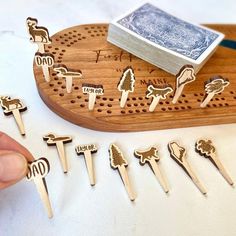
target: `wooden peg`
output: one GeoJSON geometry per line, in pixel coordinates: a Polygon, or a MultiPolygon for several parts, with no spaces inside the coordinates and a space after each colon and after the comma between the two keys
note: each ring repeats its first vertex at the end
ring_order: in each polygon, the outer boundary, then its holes
{"type": "Polygon", "coordinates": [[[162,87],[154,87],[153,85],[149,85],[147,89],[147,93],[146,97],[148,98],[152,97],[152,101],[150,105],[149,110],[151,112],[153,112],[158,104],[160,99],[166,99],[168,94],[174,91],[170,85],[166,85],[162,87]]]}
{"type": "Polygon", "coordinates": [[[128,162],[125,160],[121,151],[115,144],[111,144],[109,148],[110,160],[110,164],[113,169],[118,169],[119,172],[129,197],[131,201],[134,201],[135,199],[135,195],[132,189],[131,185],[126,168],[128,166],[128,162]]]}
{"type": "Polygon", "coordinates": [[[139,162],[142,166],[148,163],[155,175],[163,189],[167,194],[169,192],[169,188],[168,187],[167,182],[161,172],[158,165],[160,158],[158,155],[158,149],[155,147],[151,147],[148,149],[143,151],[137,150],[134,151],[134,156],[138,158],[139,158],[139,162]]]}
{"type": "Polygon", "coordinates": [[[25,134],[25,131],[24,124],[22,120],[20,112],[26,111],[27,109],[27,107],[23,105],[23,103],[18,99],[11,99],[10,96],[0,96],[0,104],[3,109],[4,115],[8,115],[7,116],[12,114],[13,115],[19,130],[22,136],[26,135],[25,134]]]}
{"type": "Polygon", "coordinates": [[[130,92],[134,92],[134,88],[135,80],[134,72],[132,67],[127,67],[123,72],[123,73],[118,84],[118,90],[122,93],[120,101],[120,104],[121,108],[124,108],[126,104],[127,99],[130,92]]]}
{"type": "Polygon", "coordinates": [[[176,87],[174,97],[172,101],[173,104],[175,104],[178,100],[181,95],[185,85],[194,81],[195,81],[196,77],[195,76],[194,69],[192,65],[186,65],[182,67],[179,72],[176,76],[176,87]]]}
{"type": "Polygon", "coordinates": [[[47,44],[51,44],[52,41],[49,36],[49,32],[48,32],[47,28],[40,26],[38,26],[38,20],[34,18],[28,17],[26,21],[28,30],[30,37],[30,41],[37,44],[38,46],[38,52],[42,53],[46,52],[45,51],[44,45],[47,44]]]}
{"type": "Polygon", "coordinates": [[[211,100],[215,95],[220,93],[231,83],[227,80],[229,79],[225,79],[221,76],[215,76],[217,77],[213,77],[209,80],[205,82],[205,92],[206,94],[204,99],[200,106],[200,107],[204,108],[211,100]]]}
{"type": "Polygon", "coordinates": [[[88,144],[90,145],[80,145],[75,148],[77,155],[84,155],[85,159],[85,161],[89,177],[91,186],[94,186],[95,184],[95,177],[93,164],[92,155],[90,154],[97,152],[97,148],[96,145],[92,144],[88,144]]]}
{"type": "Polygon", "coordinates": [[[66,156],[64,146],[64,144],[72,142],[72,137],[70,136],[58,136],[54,134],[50,133],[46,135],[43,138],[47,143],[48,146],[51,146],[56,145],[59,156],[64,173],[67,173],[68,171],[68,165],[66,156]]]}
{"type": "Polygon", "coordinates": [[[196,142],[195,147],[195,149],[200,155],[210,159],[213,164],[214,164],[225,179],[230,185],[232,185],[234,184],[231,178],[225,169],[223,165],[217,157],[216,153],[216,149],[213,144],[211,140],[205,139],[200,139],[196,142]]]}
{"type": "Polygon", "coordinates": [[[75,70],[77,71],[67,68],[65,65],[61,64],[57,64],[53,66],[54,70],[54,71],[58,72],[57,75],[60,78],[65,78],[66,82],[66,87],[67,93],[71,93],[72,91],[73,79],[78,78],[82,78],[82,72],[79,70],[75,70]]]}
{"type": "Polygon", "coordinates": [[[83,83],[82,86],[82,90],[84,94],[89,94],[89,101],[88,108],[91,112],[94,108],[94,107],[96,100],[96,96],[102,95],[104,94],[104,90],[102,85],[97,85],[85,83],[83,83]]]}
{"type": "Polygon", "coordinates": [[[198,188],[203,194],[206,194],[207,192],[191,168],[189,164],[186,159],[186,150],[185,148],[180,146],[177,142],[170,142],[168,145],[169,153],[170,151],[170,156],[182,167],[192,180],[198,188]]]}
{"type": "Polygon", "coordinates": [[[37,52],[35,55],[35,63],[38,67],[42,67],[44,77],[46,82],[50,82],[50,77],[49,68],[53,66],[54,64],[54,58],[53,54],[47,53],[41,53],[37,52]]]}
{"type": "Polygon", "coordinates": [[[37,190],[44,205],[47,212],[49,218],[53,218],[53,214],[51,204],[49,199],[47,187],[45,179],[45,176],[49,173],[50,169],[50,167],[49,163],[47,159],[42,157],[32,162],[28,163],[28,172],[26,176],[27,180],[33,180],[36,186],[37,190]]]}

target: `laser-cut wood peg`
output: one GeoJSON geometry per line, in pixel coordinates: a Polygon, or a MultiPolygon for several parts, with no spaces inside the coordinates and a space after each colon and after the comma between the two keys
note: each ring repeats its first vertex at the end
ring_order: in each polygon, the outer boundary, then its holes
{"type": "Polygon", "coordinates": [[[88,144],[90,145],[78,145],[75,149],[77,155],[84,155],[86,165],[89,177],[91,187],[92,186],[94,186],[96,182],[95,179],[94,169],[92,157],[91,153],[95,153],[97,152],[97,148],[96,145],[92,144],[88,144]]]}
{"type": "Polygon", "coordinates": [[[200,139],[196,142],[195,147],[195,151],[206,158],[210,158],[208,159],[214,164],[225,179],[230,185],[234,185],[233,181],[229,175],[221,162],[218,158],[216,154],[216,149],[211,140],[205,139],[200,139]]]}
{"type": "Polygon", "coordinates": [[[88,108],[91,112],[94,108],[94,107],[96,100],[96,96],[99,96],[104,94],[104,90],[102,85],[97,85],[85,83],[83,83],[82,86],[82,90],[84,94],[89,94],[89,101],[88,108]]]}
{"type": "Polygon", "coordinates": [[[186,158],[186,150],[185,148],[180,146],[177,142],[170,142],[168,145],[168,149],[170,153],[170,155],[184,170],[189,176],[201,192],[202,194],[206,194],[207,192],[199,180],[196,175],[191,168],[186,158]]]}
{"type": "Polygon", "coordinates": [[[53,66],[54,64],[54,58],[53,54],[49,53],[41,53],[37,52],[35,55],[35,63],[38,67],[42,67],[44,77],[46,82],[50,82],[50,77],[49,68],[53,66]]]}
{"type": "Polygon", "coordinates": [[[149,108],[149,111],[152,112],[154,111],[160,100],[161,99],[166,99],[168,94],[174,91],[170,85],[166,85],[162,87],[154,87],[153,85],[149,85],[147,89],[147,93],[146,97],[148,98],[152,97],[152,101],[149,108]]]}
{"type": "Polygon", "coordinates": [[[44,136],[43,135],[43,140],[46,141],[48,146],[51,146],[56,145],[58,153],[61,163],[63,170],[64,173],[67,173],[68,171],[68,165],[65,151],[64,146],[64,144],[72,142],[72,137],[70,136],[58,136],[52,133],[50,133],[44,136]]]}
{"type": "Polygon", "coordinates": [[[118,90],[122,93],[120,101],[120,107],[123,108],[125,107],[128,96],[130,92],[134,92],[134,88],[135,80],[134,72],[132,67],[127,67],[123,72],[123,73],[118,84],[118,90]]]}
{"type": "Polygon", "coordinates": [[[174,97],[172,101],[173,104],[175,104],[178,100],[181,95],[185,85],[194,81],[195,81],[196,78],[193,66],[191,65],[186,65],[182,67],[179,72],[176,76],[176,87],[174,97]]]}
{"type": "Polygon", "coordinates": [[[54,71],[58,72],[57,75],[60,78],[65,78],[66,82],[66,87],[67,93],[71,93],[72,91],[73,79],[78,78],[82,78],[82,72],[79,70],[73,70],[66,67],[65,65],[61,64],[57,64],[53,66],[54,70],[54,71]]]}
{"type": "Polygon", "coordinates": [[[36,186],[38,192],[46,210],[49,218],[53,218],[53,214],[51,204],[49,199],[47,187],[45,179],[46,175],[48,174],[50,170],[50,166],[48,161],[47,159],[42,157],[32,162],[28,163],[28,172],[26,176],[27,180],[29,181],[33,180],[36,186]]]}
{"type": "Polygon", "coordinates": [[[158,155],[158,149],[155,147],[150,147],[149,149],[145,150],[135,150],[134,152],[134,156],[138,158],[139,158],[139,162],[142,166],[148,163],[152,170],[159,182],[165,192],[168,193],[169,191],[168,185],[167,182],[164,177],[159,168],[158,163],[160,159],[160,158],[158,155]]]}
{"type": "Polygon", "coordinates": [[[40,53],[44,53],[45,51],[44,45],[47,44],[51,44],[52,41],[49,36],[49,32],[48,32],[47,28],[40,26],[38,26],[38,20],[35,18],[28,17],[26,21],[28,30],[30,36],[30,40],[32,43],[36,43],[38,46],[38,50],[40,53]]]}
{"type": "Polygon", "coordinates": [[[25,131],[24,124],[22,120],[22,118],[20,112],[26,111],[27,109],[27,107],[22,103],[20,99],[11,99],[10,96],[0,96],[0,104],[3,109],[4,115],[13,115],[19,130],[22,136],[26,135],[25,134],[25,131]]]}
{"type": "Polygon", "coordinates": [[[212,77],[210,80],[206,81],[205,86],[205,94],[206,92],[205,98],[204,98],[202,103],[201,103],[200,107],[204,108],[211,100],[215,95],[220,93],[231,83],[227,80],[229,79],[225,79],[221,76],[214,76],[216,77],[212,77]]]}
{"type": "Polygon", "coordinates": [[[118,169],[119,172],[126,190],[131,201],[134,201],[135,199],[135,195],[132,189],[131,185],[126,168],[128,165],[128,163],[126,159],[124,159],[124,157],[121,151],[116,144],[111,144],[109,148],[110,162],[111,167],[115,170],[116,169],[118,169]]]}

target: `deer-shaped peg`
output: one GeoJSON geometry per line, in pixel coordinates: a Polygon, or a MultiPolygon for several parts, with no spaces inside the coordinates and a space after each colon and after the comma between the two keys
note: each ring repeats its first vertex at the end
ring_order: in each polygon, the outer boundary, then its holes
{"type": "Polygon", "coordinates": [[[47,44],[51,44],[52,41],[49,36],[49,32],[48,32],[47,28],[40,26],[38,26],[38,20],[35,18],[28,17],[26,21],[29,34],[30,34],[30,41],[34,43],[38,44],[38,50],[40,53],[44,53],[45,52],[44,45],[47,44]]]}
{"type": "Polygon", "coordinates": [[[21,99],[11,99],[10,96],[0,96],[0,104],[3,109],[4,115],[8,115],[6,116],[13,114],[15,120],[19,130],[21,134],[22,135],[24,136],[25,135],[25,131],[24,124],[22,120],[22,118],[20,112],[26,111],[27,109],[27,107],[19,100],[21,99]]]}

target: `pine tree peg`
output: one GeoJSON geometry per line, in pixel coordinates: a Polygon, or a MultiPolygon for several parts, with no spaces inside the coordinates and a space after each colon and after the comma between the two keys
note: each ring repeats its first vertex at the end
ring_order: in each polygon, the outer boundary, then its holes
{"type": "Polygon", "coordinates": [[[47,28],[40,26],[38,26],[38,20],[34,18],[28,17],[26,21],[28,30],[30,36],[30,40],[32,43],[36,43],[38,46],[38,52],[43,53],[45,53],[45,45],[47,44],[51,44],[52,41],[49,36],[49,32],[48,32],[47,28]]]}
{"type": "Polygon", "coordinates": [[[167,182],[164,177],[159,168],[159,165],[158,165],[160,158],[158,155],[158,149],[155,147],[151,147],[148,149],[143,151],[139,150],[135,150],[134,152],[134,156],[138,158],[139,158],[139,162],[142,166],[146,164],[149,164],[153,172],[160,183],[160,184],[165,192],[167,193],[169,192],[169,188],[168,187],[167,182]]]}
{"type": "Polygon", "coordinates": [[[35,55],[35,63],[38,67],[42,67],[44,77],[46,82],[50,82],[50,77],[49,68],[52,67],[53,67],[54,63],[54,58],[53,54],[47,53],[41,53],[37,52],[35,55]]]}
{"type": "Polygon", "coordinates": [[[66,67],[65,65],[61,64],[57,64],[53,66],[54,70],[54,71],[58,72],[57,75],[60,78],[65,78],[66,82],[66,87],[67,93],[71,93],[72,91],[73,79],[78,78],[82,78],[82,72],[79,70],[73,70],[66,67]]]}
{"type": "Polygon", "coordinates": [[[38,192],[46,210],[49,218],[53,218],[53,214],[51,204],[49,199],[47,187],[45,179],[46,175],[48,174],[50,170],[50,166],[48,161],[47,159],[42,157],[32,162],[29,162],[28,165],[28,172],[26,176],[27,180],[29,181],[33,180],[36,186],[38,192]]]}
{"type": "Polygon", "coordinates": [[[27,107],[23,105],[23,104],[20,99],[11,99],[10,96],[0,96],[0,104],[3,110],[4,114],[4,115],[8,116],[9,115],[13,115],[19,130],[22,136],[26,135],[25,134],[25,131],[24,124],[22,120],[22,118],[20,112],[23,112],[27,110],[27,107]]]}
{"type": "Polygon", "coordinates": [[[109,148],[110,160],[110,164],[113,170],[118,169],[120,175],[127,192],[129,197],[131,201],[134,201],[136,197],[132,189],[131,185],[126,168],[128,166],[128,162],[127,161],[124,157],[120,149],[115,144],[111,144],[109,148]]]}
{"type": "Polygon", "coordinates": [[[194,69],[192,65],[186,65],[182,67],[179,72],[176,76],[176,87],[174,97],[172,101],[173,104],[175,104],[178,100],[181,95],[185,85],[194,81],[195,81],[196,77],[195,76],[194,69]]]}
{"type": "Polygon", "coordinates": [[[96,181],[95,180],[94,168],[93,164],[92,155],[90,154],[98,152],[97,151],[97,149],[96,145],[92,144],[88,144],[90,145],[78,145],[75,150],[76,150],[77,155],[84,155],[86,165],[89,177],[91,187],[92,186],[94,186],[96,181]]]}
{"type": "Polygon", "coordinates": [[[83,83],[82,86],[82,90],[84,94],[89,94],[89,101],[88,108],[91,112],[94,108],[94,106],[96,101],[96,97],[104,94],[104,90],[102,85],[97,85],[85,83],[83,83]]]}
{"type": "Polygon", "coordinates": [[[59,156],[63,170],[64,173],[67,173],[68,171],[68,165],[66,156],[64,146],[64,144],[72,142],[72,137],[70,136],[58,136],[54,134],[50,133],[43,137],[43,140],[46,141],[48,146],[51,146],[56,145],[59,156]]]}
{"type": "Polygon", "coordinates": [[[227,80],[229,79],[225,79],[221,76],[217,76],[210,79],[211,80],[206,81],[205,86],[205,92],[206,94],[204,99],[200,106],[200,107],[204,108],[211,100],[215,95],[220,93],[231,83],[227,80]]]}
{"type": "Polygon", "coordinates": [[[177,142],[170,142],[168,145],[168,149],[170,153],[170,155],[184,170],[192,180],[201,192],[202,194],[206,194],[207,192],[191,168],[188,162],[187,161],[186,154],[186,150],[185,148],[180,146],[177,142]]]}
{"type": "Polygon", "coordinates": [[[127,67],[123,72],[123,73],[118,84],[118,90],[122,93],[120,101],[120,104],[121,108],[124,108],[126,104],[126,102],[128,98],[129,93],[132,92],[133,94],[134,90],[135,78],[133,69],[131,68],[133,67],[127,67]]]}
{"type": "Polygon", "coordinates": [[[230,185],[232,185],[234,184],[231,178],[225,169],[223,165],[218,158],[216,154],[216,149],[213,144],[211,140],[205,139],[199,139],[196,143],[195,145],[195,149],[200,155],[206,157],[204,158],[209,158],[210,161],[214,164],[225,179],[230,185]]]}
{"type": "Polygon", "coordinates": [[[154,87],[153,85],[149,85],[147,89],[147,93],[146,97],[148,98],[152,97],[152,101],[149,108],[149,111],[152,112],[154,111],[160,100],[161,99],[166,99],[168,94],[174,91],[170,85],[166,85],[162,87],[154,87]]]}

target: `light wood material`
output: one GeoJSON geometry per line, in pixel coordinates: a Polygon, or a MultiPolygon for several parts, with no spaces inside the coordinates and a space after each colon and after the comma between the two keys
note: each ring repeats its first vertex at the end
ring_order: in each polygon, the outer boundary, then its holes
{"type": "Polygon", "coordinates": [[[211,157],[216,166],[221,174],[230,185],[233,185],[234,183],[230,176],[229,175],[221,162],[217,157],[215,154],[211,154],[211,157]]]}
{"type": "Polygon", "coordinates": [[[118,170],[122,179],[123,182],[126,190],[131,201],[134,201],[136,197],[131,186],[130,180],[129,179],[128,174],[124,165],[120,165],[122,166],[118,166],[118,170]]]}
{"type": "Polygon", "coordinates": [[[169,190],[167,182],[161,172],[159,168],[158,163],[160,159],[158,155],[158,149],[155,147],[151,147],[148,149],[143,151],[139,150],[135,150],[134,152],[134,156],[140,159],[139,160],[140,165],[144,165],[147,163],[149,164],[152,169],[152,170],[160,183],[163,189],[166,193],[170,191],[169,190]]]}
{"type": "Polygon", "coordinates": [[[124,158],[123,154],[119,148],[116,144],[111,144],[109,148],[110,162],[111,167],[115,170],[116,169],[118,169],[119,172],[124,185],[128,195],[131,201],[134,201],[136,197],[131,185],[126,168],[127,166],[128,168],[128,163],[126,159],[124,158]]]}
{"type": "Polygon", "coordinates": [[[124,108],[126,104],[129,94],[129,91],[122,91],[121,95],[120,106],[122,108],[124,108]]]}
{"type": "Polygon", "coordinates": [[[150,159],[150,164],[153,171],[156,177],[160,183],[160,184],[165,192],[168,193],[169,191],[169,189],[166,181],[159,168],[158,165],[154,159],[150,159]]]}
{"type": "Polygon", "coordinates": [[[168,145],[168,150],[169,148],[170,155],[184,170],[189,176],[201,192],[202,194],[206,194],[207,192],[206,190],[199,180],[196,175],[193,171],[186,159],[186,152],[185,148],[180,146],[177,142],[170,142],[168,145]]]}
{"type": "Polygon", "coordinates": [[[22,103],[20,99],[11,99],[10,96],[0,96],[0,104],[3,109],[4,114],[7,115],[7,116],[12,114],[16,122],[18,128],[22,136],[23,135],[24,137],[25,133],[25,129],[20,112],[27,110],[27,107],[22,103]]]}
{"type": "Polygon", "coordinates": [[[200,139],[196,142],[195,147],[195,149],[200,155],[210,159],[213,164],[214,164],[225,179],[230,185],[233,185],[234,183],[221,162],[218,158],[216,154],[216,149],[211,140],[207,139],[200,139]]]}
{"type": "MultiPolygon", "coordinates": [[[[34,73],[37,86],[40,96],[50,109],[65,119],[78,125],[92,129],[104,131],[136,131],[207,125],[230,123],[236,122],[236,65],[236,50],[231,49],[219,46],[213,55],[196,76],[196,80],[185,86],[184,90],[176,104],[172,104],[173,95],[170,95],[165,101],[161,101],[153,113],[149,112],[149,108],[151,101],[145,97],[148,83],[152,83],[157,86],[161,85],[170,84],[174,89],[176,84],[176,77],[134,56],[119,48],[114,46],[106,41],[107,33],[107,24],[95,24],[91,25],[82,25],[66,29],[52,36],[52,44],[46,46],[46,52],[54,53],[55,63],[64,63],[69,67],[73,69],[80,69],[83,75],[83,79],[73,80],[73,90],[69,95],[66,91],[65,81],[59,79],[54,71],[50,71],[51,80],[49,84],[44,80],[42,71],[34,64],[34,73]],[[230,84],[222,93],[215,96],[205,109],[199,108],[204,96],[204,82],[215,75],[221,75],[229,79],[230,84]],[[121,93],[117,88],[122,72],[128,66],[133,66],[135,77],[135,89],[133,93],[129,93],[125,108],[120,109],[120,99],[121,93]],[[92,112],[88,110],[87,105],[88,100],[87,95],[82,94],[81,83],[103,84],[105,92],[103,96],[97,96],[96,100],[96,104],[92,112]]],[[[225,34],[227,39],[236,39],[236,25],[208,25],[209,27],[217,30],[225,34]]]]}
{"type": "Polygon", "coordinates": [[[56,145],[59,157],[62,167],[64,173],[67,173],[68,171],[68,165],[65,151],[64,144],[71,142],[72,142],[72,137],[70,136],[59,136],[52,133],[46,134],[48,135],[43,136],[43,141],[44,139],[47,143],[47,145],[51,146],[56,145]]]}
{"type": "Polygon", "coordinates": [[[95,177],[94,167],[93,162],[92,155],[90,154],[97,152],[97,148],[95,144],[91,144],[87,145],[78,145],[75,149],[77,155],[84,155],[86,165],[90,182],[90,185],[93,186],[96,184],[95,177]]]}
{"type": "Polygon", "coordinates": [[[50,170],[50,166],[48,160],[45,158],[40,158],[30,163],[28,163],[28,170],[29,170],[26,176],[27,180],[31,181],[32,180],[33,180],[36,186],[38,192],[46,210],[49,218],[52,218],[53,216],[52,208],[51,205],[48,194],[45,178],[47,174],[48,174],[50,170]]]}
{"type": "Polygon", "coordinates": [[[17,109],[13,110],[12,109],[12,113],[13,115],[19,130],[21,134],[22,135],[24,136],[25,135],[25,131],[24,124],[22,120],[22,118],[19,110],[17,109]]]}

